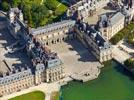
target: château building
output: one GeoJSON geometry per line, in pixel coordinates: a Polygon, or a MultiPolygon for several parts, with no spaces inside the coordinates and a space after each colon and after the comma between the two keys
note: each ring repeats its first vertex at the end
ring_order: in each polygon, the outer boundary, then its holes
{"type": "Polygon", "coordinates": [[[75,24],[75,21],[73,20],[63,20],[63,21],[55,23],[42,27],[40,27],[36,29],[31,29],[31,31],[30,31],[33,36],[37,38],[36,39],[42,43],[42,44],[47,45],[56,44],[54,43],[60,42],[66,40],[72,39],[76,37],[76,35],[73,31],[73,28],[75,24]]]}
{"type": "Polygon", "coordinates": [[[108,40],[110,39],[117,33],[124,28],[125,24],[125,16],[120,12],[118,12],[112,16],[102,15],[99,22],[99,29],[101,32],[102,36],[108,40]]]}
{"type": "Polygon", "coordinates": [[[75,4],[69,7],[68,11],[67,12],[68,17],[69,16],[73,16],[74,13],[77,12],[79,17],[84,18],[86,18],[88,16],[92,16],[96,11],[98,9],[103,8],[106,4],[107,6],[107,3],[111,0],[81,0],[79,1],[75,4]]]}
{"type": "MultiPolygon", "coordinates": [[[[58,42],[60,43],[60,42],[72,39],[79,39],[83,44],[98,60],[98,61],[103,62],[112,59],[113,55],[113,48],[111,44],[106,40],[108,40],[119,31],[123,28],[127,20],[132,20],[134,12],[133,11],[132,7],[130,7],[131,11],[122,9],[111,17],[107,16],[101,16],[101,20],[99,22],[99,29],[96,29],[95,27],[83,22],[80,20],[73,20],[71,19],[47,25],[43,27],[40,27],[35,29],[31,28],[31,30],[28,26],[28,25],[23,22],[23,15],[21,11],[17,8],[11,8],[8,14],[8,21],[9,23],[8,28],[11,34],[17,41],[21,41],[21,47],[16,50],[23,49],[24,49],[26,54],[30,60],[31,65],[30,66],[26,65],[18,67],[19,68],[14,67],[4,60],[0,61],[0,96],[2,96],[13,93],[32,86],[38,85],[44,82],[45,82],[49,83],[58,81],[63,78],[64,78],[65,74],[64,73],[64,66],[63,68],[64,63],[62,61],[59,57],[57,53],[51,51],[47,46],[52,45],[58,42]]],[[[68,11],[68,15],[71,16],[76,12],[78,12],[81,17],[91,16],[97,9],[104,7],[109,1],[110,0],[73,0],[74,1],[79,1],[72,5],[71,5],[68,11]]],[[[10,51],[14,52],[16,51],[12,50],[10,51]]],[[[71,0],[67,0],[70,2],[71,0]]]]}
{"type": "Polygon", "coordinates": [[[76,36],[80,39],[78,40],[81,40],[84,45],[86,45],[86,46],[89,51],[90,52],[101,62],[103,62],[109,60],[113,58],[113,53],[112,49],[113,49],[112,45],[106,40],[102,37],[101,32],[95,30],[95,28],[91,26],[86,23],[82,22],[78,22],[75,27],[75,31],[76,31],[78,35],[76,36]]]}

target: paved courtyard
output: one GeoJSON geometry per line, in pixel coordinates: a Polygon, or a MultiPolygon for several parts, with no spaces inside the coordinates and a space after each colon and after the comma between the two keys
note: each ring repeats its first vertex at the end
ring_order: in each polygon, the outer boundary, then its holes
{"type": "Polygon", "coordinates": [[[51,45],[49,48],[53,49],[51,50],[58,53],[58,55],[62,61],[64,65],[63,65],[65,69],[65,74],[68,75],[66,76],[71,75],[75,73],[80,73],[82,71],[90,70],[92,66],[93,67],[96,67],[101,65],[96,59],[83,45],[80,41],[76,40],[73,40],[71,41],[58,43],[58,44],[51,45]]]}
{"type": "Polygon", "coordinates": [[[94,15],[86,18],[85,21],[86,22],[87,22],[92,25],[96,25],[97,21],[98,23],[99,17],[100,15],[104,14],[108,13],[106,14],[113,12],[115,12],[115,10],[112,10],[106,6],[105,7],[96,11],[94,15]]]}

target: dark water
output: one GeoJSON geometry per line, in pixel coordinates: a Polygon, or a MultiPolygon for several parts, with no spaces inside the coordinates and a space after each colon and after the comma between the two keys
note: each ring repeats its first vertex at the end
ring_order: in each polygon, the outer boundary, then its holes
{"type": "Polygon", "coordinates": [[[62,90],[62,96],[63,100],[134,100],[134,80],[130,74],[119,65],[115,62],[114,61],[110,62],[107,62],[102,70],[100,75],[99,78],[92,81],[90,81],[85,83],[75,82],[74,81],[69,83],[68,85],[62,87],[61,92],[62,90]]]}

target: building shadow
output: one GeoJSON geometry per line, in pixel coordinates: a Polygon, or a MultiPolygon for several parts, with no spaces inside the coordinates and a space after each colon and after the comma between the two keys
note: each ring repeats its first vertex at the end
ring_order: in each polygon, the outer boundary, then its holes
{"type": "Polygon", "coordinates": [[[71,40],[65,41],[67,44],[72,46],[72,47],[68,49],[71,51],[75,51],[78,53],[76,54],[80,56],[80,59],[79,57],[78,61],[87,62],[97,62],[98,61],[95,57],[90,51],[92,50],[90,49],[91,50],[87,50],[87,48],[81,43],[82,42],[77,39],[73,39],[75,40],[71,40]]]}
{"type": "MultiPolygon", "coordinates": [[[[14,64],[13,65],[14,67],[26,65],[31,66],[31,62],[28,56],[27,55],[26,51],[24,50],[20,50],[22,51],[18,51],[16,52],[10,53],[7,51],[8,52],[4,54],[5,58],[10,59],[8,60],[13,59],[15,59],[15,62],[13,62],[14,64]],[[17,63],[19,60],[20,64],[17,63]]],[[[3,48],[6,50],[7,48],[5,47],[8,47],[17,41],[14,37],[13,39],[13,36],[12,36],[7,28],[8,27],[5,28],[1,30],[0,31],[1,35],[0,33],[0,40],[2,41],[1,46],[3,48]]],[[[4,22],[3,24],[5,24],[4,22]]]]}
{"type": "Polygon", "coordinates": [[[7,21],[6,17],[2,16],[0,16],[0,22],[7,21]]]}
{"type": "Polygon", "coordinates": [[[12,36],[9,31],[7,27],[5,28],[0,31],[1,33],[1,38],[6,41],[5,47],[6,46],[8,46],[17,41],[16,40],[16,39],[12,37],[12,36]]]}
{"type": "Polygon", "coordinates": [[[17,62],[13,64],[14,67],[26,65],[28,65],[30,68],[32,65],[29,57],[27,56],[26,51],[19,51],[17,52],[11,53],[7,53],[4,55],[6,58],[15,59],[15,62],[17,62]],[[21,63],[16,63],[19,61],[21,63]]]}

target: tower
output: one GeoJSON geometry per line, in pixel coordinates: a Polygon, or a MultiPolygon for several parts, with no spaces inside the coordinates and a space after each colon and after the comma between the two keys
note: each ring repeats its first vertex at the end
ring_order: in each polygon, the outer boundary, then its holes
{"type": "Polygon", "coordinates": [[[12,12],[12,8],[9,12],[9,17],[10,23],[13,23],[15,18],[15,15],[13,11],[12,12]]]}
{"type": "Polygon", "coordinates": [[[21,10],[20,9],[19,18],[22,22],[23,20],[23,14],[21,10]]]}

